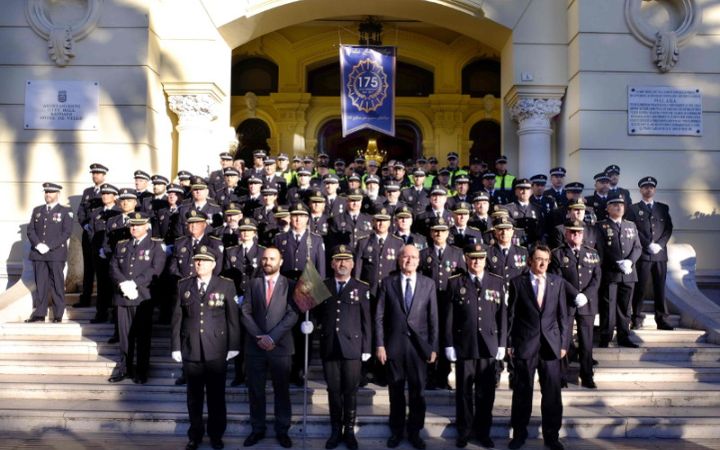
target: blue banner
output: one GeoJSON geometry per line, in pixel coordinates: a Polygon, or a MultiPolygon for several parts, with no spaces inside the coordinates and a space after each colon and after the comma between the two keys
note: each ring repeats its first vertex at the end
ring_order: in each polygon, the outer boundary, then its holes
{"type": "Polygon", "coordinates": [[[394,105],[395,87],[396,47],[386,47],[340,46],[340,55],[342,82],[341,102],[343,137],[349,134],[364,128],[369,128],[393,136],[395,135],[395,110],[394,105]]]}

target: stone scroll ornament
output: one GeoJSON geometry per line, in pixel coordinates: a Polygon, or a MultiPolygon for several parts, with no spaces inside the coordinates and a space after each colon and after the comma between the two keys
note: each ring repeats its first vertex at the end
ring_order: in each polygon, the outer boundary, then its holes
{"type": "Polygon", "coordinates": [[[696,0],[625,0],[625,18],[629,29],[636,38],[645,45],[651,48],[653,62],[662,73],[669,72],[679,60],[680,48],[694,36],[702,20],[702,13],[700,7],[696,4],[696,0]],[[641,13],[642,3],[652,1],[664,4],[672,17],[674,23],[679,24],[673,29],[660,29],[644,20],[641,13]]]}
{"type": "Polygon", "coordinates": [[[26,17],[32,29],[40,36],[47,41],[49,56],[54,63],[61,67],[66,66],[75,55],[75,43],[90,34],[97,24],[102,7],[102,0],[26,0],[26,17]],[[66,9],[70,14],[60,14],[60,16],[74,16],[74,19],[66,19],[54,18],[50,10],[56,10],[66,9]]]}

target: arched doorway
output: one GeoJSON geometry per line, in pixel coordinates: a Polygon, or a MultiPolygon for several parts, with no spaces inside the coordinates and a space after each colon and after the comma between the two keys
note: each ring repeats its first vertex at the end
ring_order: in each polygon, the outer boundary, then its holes
{"type": "Polygon", "coordinates": [[[255,118],[245,120],[236,128],[239,144],[236,155],[245,160],[247,166],[252,165],[252,151],[258,149],[269,151],[268,139],[270,138],[270,128],[263,120],[255,118]]]}
{"type": "Polygon", "coordinates": [[[470,158],[476,157],[487,163],[492,168],[494,161],[501,155],[501,129],[499,124],[492,120],[481,120],[473,125],[471,129],[469,138],[473,143],[470,152],[470,158]]]}
{"type": "Polygon", "coordinates": [[[369,139],[373,138],[377,140],[378,148],[387,152],[386,160],[393,159],[404,161],[408,159],[415,159],[420,156],[422,147],[422,134],[418,126],[410,120],[396,120],[396,136],[394,137],[368,129],[357,131],[344,138],[342,136],[342,125],[340,119],[332,119],[325,123],[318,132],[318,152],[327,153],[331,159],[341,158],[348,162],[354,159],[357,155],[357,151],[365,149],[369,139]]]}

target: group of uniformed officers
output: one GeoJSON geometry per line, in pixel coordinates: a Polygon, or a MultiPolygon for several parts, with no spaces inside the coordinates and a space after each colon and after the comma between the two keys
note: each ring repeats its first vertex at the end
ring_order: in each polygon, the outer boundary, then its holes
{"type": "MultiPolygon", "coordinates": [[[[466,169],[458,167],[458,154],[449,153],[447,167],[438,170],[435,158],[381,165],[374,160],[330,161],[327,155],[302,159],[256,151],[249,162],[221,152],[220,168],[205,178],[180,170],[175,184],[163,176],[134,171],[135,188],[118,188],[104,181],[109,168],[98,163],[89,166],[94,185],[83,192],[77,215],[83,229],[84,281],[79,306],[89,306],[93,285],[97,278],[96,324],[113,320],[122,356],[109,380],[147,383],[154,308],[159,308],[159,321],[172,324],[171,357],[182,365],[190,418],[187,449],[197,449],[206,431],[202,416],[205,393],[208,407],[207,431],[213,448],[222,448],[226,424],[225,383],[227,360],[235,360],[233,387],[247,382],[252,430],[244,444],[251,447],[265,437],[265,382],[268,371],[273,382],[276,439],[284,447],[291,447],[289,385],[303,383],[303,333],[317,337],[329,398],[331,433],[325,447],[332,450],[342,442],[355,450],[356,396],[359,386],[371,382],[388,386],[390,399],[390,449],[398,446],[406,434],[413,448],[426,448],[420,435],[425,417],[424,389],[456,388],[457,447],[476,437],[483,447],[495,446],[490,436],[495,389],[506,364],[513,392],[510,448],[520,448],[526,441],[536,369],[541,379],[543,439],[550,449],[563,449],[558,439],[562,416],[561,387],[568,385],[568,360],[580,361],[580,385],[593,390],[593,324],[599,312],[599,347],[607,347],[616,334],[618,346],[636,347],[629,329],[643,327],[642,304],[651,281],[657,328],[670,329],[664,295],[668,241],[673,229],[667,205],[654,201],[657,180],[651,175],[638,180],[642,201],[631,203],[629,192],[618,186],[620,168],[614,164],[595,176],[594,194],[584,197],[582,183],[565,183],[566,169],[553,167],[549,177],[516,178],[507,172],[507,158],[498,158],[493,169],[474,158],[466,169]],[[301,320],[292,295],[306,264],[314,264],[332,297],[311,311],[311,321],[301,320]],[[573,345],[573,321],[577,324],[577,346],[573,345]],[[410,412],[406,418],[406,385],[410,412]]],[[[64,310],[63,270],[73,218],[70,208],[58,204],[60,185],[44,183],[45,204],[34,209],[27,231],[36,281],[31,322],[44,320],[52,297],[54,322],[61,321],[64,310]]]]}

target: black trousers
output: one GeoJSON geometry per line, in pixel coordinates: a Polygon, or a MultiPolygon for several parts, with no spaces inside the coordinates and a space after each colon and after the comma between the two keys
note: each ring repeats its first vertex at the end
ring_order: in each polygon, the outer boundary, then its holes
{"type": "Polygon", "coordinates": [[[205,434],[205,428],[203,418],[203,410],[205,393],[207,393],[207,408],[208,412],[207,431],[211,439],[221,439],[227,427],[227,412],[225,394],[225,384],[227,368],[227,364],[224,358],[219,358],[211,361],[197,362],[183,361],[183,368],[187,381],[187,404],[190,422],[190,427],[188,431],[188,438],[199,442],[205,434]]]}
{"type": "Polygon", "coordinates": [[[250,405],[250,419],[253,432],[262,433],[266,432],[266,376],[269,368],[272,381],[274,400],[275,434],[287,434],[290,426],[291,414],[291,407],[289,385],[291,362],[291,356],[255,355],[246,357],[247,382],[250,405]]]}
{"type": "Polygon", "coordinates": [[[562,403],[560,361],[550,350],[541,349],[540,353],[533,355],[528,359],[513,358],[514,364],[514,386],[512,399],[511,420],[511,426],[513,430],[513,437],[522,439],[527,438],[527,428],[531,416],[535,370],[539,373],[542,397],[541,401],[542,433],[545,442],[551,442],[558,439],[562,419],[563,407],[562,403]]]}
{"type": "Polygon", "coordinates": [[[629,334],[630,314],[630,305],[635,282],[603,282],[601,287],[600,310],[600,336],[601,342],[607,342],[611,341],[616,327],[618,340],[628,339],[629,334]]]}
{"type": "Polygon", "coordinates": [[[356,413],[356,405],[357,393],[361,377],[361,372],[362,364],[360,359],[328,359],[323,361],[323,369],[327,386],[331,423],[331,427],[339,429],[342,425],[350,427],[354,425],[356,413]]]}
{"type": "Polygon", "coordinates": [[[654,305],[655,319],[656,323],[660,323],[667,322],[668,310],[665,294],[665,285],[667,274],[667,261],[650,261],[638,260],[636,264],[638,279],[633,295],[632,304],[633,314],[632,319],[634,323],[640,323],[646,315],[642,312],[643,302],[646,296],[648,282],[652,282],[654,305]]]}
{"type": "Polygon", "coordinates": [[[407,422],[407,430],[409,435],[417,435],[424,426],[426,407],[424,392],[427,374],[427,362],[418,355],[412,344],[408,342],[404,354],[401,358],[388,360],[386,363],[388,368],[388,383],[390,402],[390,417],[389,421],[391,432],[395,435],[402,436],[407,422]],[[408,399],[409,413],[406,422],[406,406],[405,389],[406,383],[408,388],[408,399]]]}
{"type": "Polygon", "coordinates": [[[109,274],[109,260],[101,258],[98,256],[99,249],[93,248],[95,269],[97,280],[97,289],[96,316],[99,318],[107,318],[109,310],[112,304],[113,284],[109,274]]]}
{"type": "Polygon", "coordinates": [[[116,373],[134,375],[141,377],[147,377],[149,369],[153,308],[152,301],[146,300],[135,306],[117,306],[117,311],[119,338],[119,345],[121,352],[121,361],[115,369],[116,373]]]}
{"type": "MultiPolygon", "coordinates": [[[[568,315],[567,329],[570,336],[569,341],[572,348],[573,344],[572,337],[573,319],[577,325],[577,330],[578,346],[575,350],[578,355],[578,360],[580,364],[580,378],[584,380],[591,379],[593,375],[592,353],[593,337],[594,315],[569,314],[576,308],[572,308],[568,315]]],[[[569,369],[569,358],[571,349],[569,349],[566,357],[561,360],[562,376],[563,380],[568,380],[567,373],[569,369]]]]}
{"type": "Polygon", "coordinates": [[[52,295],[53,301],[53,317],[62,319],[65,309],[65,287],[63,270],[65,265],[65,261],[32,261],[35,279],[36,289],[32,292],[33,306],[32,317],[46,317],[49,305],[49,300],[52,295]]]}
{"type": "Polygon", "coordinates": [[[83,280],[82,291],[79,302],[85,304],[90,304],[95,276],[95,270],[93,250],[88,232],[83,229],[81,243],[83,259],[83,280]]]}
{"type": "Polygon", "coordinates": [[[479,359],[458,359],[455,364],[456,384],[456,424],[459,437],[468,437],[473,430],[479,438],[489,437],[493,419],[492,412],[495,399],[496,383],[495,379],[496,371],[496,358],[481,358],[479,359]]]}

